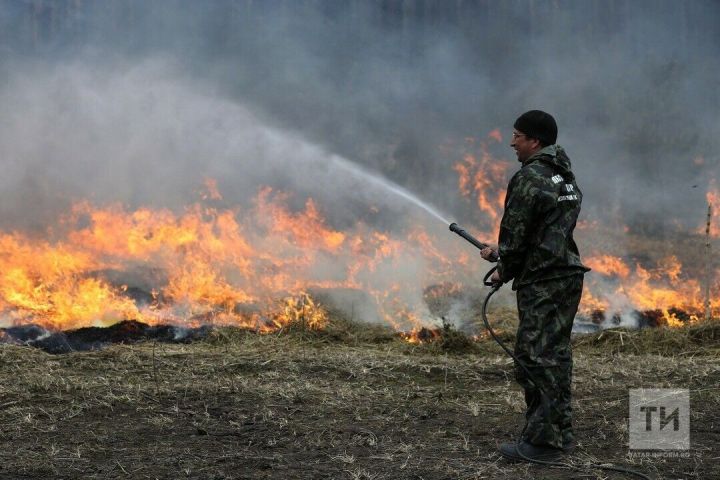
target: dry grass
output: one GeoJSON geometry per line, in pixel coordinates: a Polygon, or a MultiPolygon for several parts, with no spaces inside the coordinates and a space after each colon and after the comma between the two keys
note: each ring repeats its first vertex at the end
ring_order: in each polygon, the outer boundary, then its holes
{"type": "Polygon", "coordinates": [[[576,338],[574,344],[576,348],[587,349],[593,348],[605,354],[621,353],[650,354],[669,356],[684,356],[711,355],[720,358],[720,321],[715,320],[711,322],[705,322],[680,328],[654,328],[639,330],[617,329],[609,329],[590,335],[586,335],[576,338]]]}
{"type": "MultiPolygon", "coordinates": [[[[103,351],[52,356],[35,349],[0,345],[3,380],[0,389],[1,455],[0,478],[62,478],[335,479],[456,479],[579,478],[579,472],[508,463],[497,456],[497,443],[512,440],[519,430],[523,408],[522,395],[514,383],[511,364],[494,343],[482,341],[462,353],[441,345],[410,345],[382,327],[364,327],[338,318],[323,332],[292,328],[282,333],[262,336],[234,329],[220,329],[207,341],[188,345],[146,344],[114,346],[103,351]]],[[[574,404],[579,450],[569,461],[576,466],[591,461],[610,461],[635,466],[659,478],[717,478],[720,404],[716,327],[685,332],[623,332],[586,337],[576,342],[575,391],[574,404]],[[692,398],[692,450],[688,459],[627,459],[627,401],[628,387],[690,387],[692,398]],[[654,335],[663,335],[664,348],[656,347],[654,335]],[[662,353],[675,347],[683,354],[667,356],[662,353]]],[[[507,337],[512,319],[494,321],[507,337]]],[[[588,471],[583,478],[609,478],[606,472],[588,471]]]]}

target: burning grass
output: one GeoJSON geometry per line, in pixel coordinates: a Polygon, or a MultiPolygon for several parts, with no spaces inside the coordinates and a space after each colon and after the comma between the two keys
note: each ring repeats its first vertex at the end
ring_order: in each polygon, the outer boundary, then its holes
{"type": "MultiPolygon", "coordinates": [[[[235,328],[216,328],[206,340],[191,344],[144,343],[112,346],[100,351],[53,356],[33,348],[0,345],[1,374],[0,419],[3,423],[0,476],[7,478],[316,478],[382,479],[579,478],[576,471],[510,464],[497,457],[496,444],[514,437],[520,427],[523,405],[522,394],[514,383],[511,363],[491,340],[479,339],[469,350],[444,348],[440,342],[409,344],[387,327],[361,325],[330,312],[330,321],[322,331],[303,324],[265,335],[235,328]]],[[[675,329],[613,330],[576,338],[574,388],[578,451],[569,459],[574,465],[599,461],[629,464],[658,478],[716,478],[720,473],[717,460],[720,437],[717,420],[720,414],[718,325],[712,324],[675,329]],[[688,458],[627,458],[627,391],[628,387],[690,387],[692,407],[692,449],[688,458]]],[[[511,330],[509,311],[506,324],[492,315],[499,330],[511,330]]],[[[604,472],[590,472],[584,478],[608,478],[604,472]]]]}
{"type": "MultiPolygon", "coordinates": [[[[364,305],[358,315],[367,320],[381,319],[399,331],[412,329],[427,334],[432,319],[454,315],[457,307],[477,295],[479,256],[471,257],[465,245],[436,224],[433,229],[414,218],[390,231],[380,230],[361,219],[339,231],[324,219],[322,206],[307,197],[303,208],[291,207],[292,194],[261,187],[251,205],[226,205],[213,182],[207,179],[203,198],[179,211],[143,207],[132,210],[120,204],[94,205],[82,200],[41,235],[24,232],[0,232],[0,311],[5,325],[38,324],[52,331],[113,324],[126,319],[154,325],[167,323],[189,327],[211,324],[228,324],[270,331],[282,329],[298,314],[320,329],[326,321],[313,303],[315,293],[346,297],[350,306],[364,305]],[[277,312],[277,302],[285,299],[286,304],[277,312]]],[[[706,297],[714,314],[720,309],[716,293],[720,288],[717,259],[709,258],[705,237],[685,232],[660,239],[594,225],[578,227],[578,236],[587,247],[584,258],[594,270],[587,278],[581,310],[586,317],[631,318],[634,312],[657,311],[653,322],[678,326],[704,317],[706,297]]],[[[489,182],[503,185],[504,167],[494,172],[485,151],[479,160],[467,155],[456,170],[462,176],[458,187],[467,200],[475,196],[486,221],[482,238],[496,238],[502,190],[484,192],[489,182]]]]}

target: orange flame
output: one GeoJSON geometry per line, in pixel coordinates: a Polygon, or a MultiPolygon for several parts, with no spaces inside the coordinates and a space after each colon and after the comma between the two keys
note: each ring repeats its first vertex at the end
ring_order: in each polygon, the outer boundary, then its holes
{"type": "Polygon", "coordinates": [[[436,328],[429,328],[424,327],[420,328],[416,328],[409,332],[402,332],[400,337],[409,343],[414,344],[418,344],[431,343],[441,338],[442,336],[441,330],[436,328]]]}
{"type": "Polygon", "coordinates": [[[3,234],[0,239],[0,311],[14,323],[32,322],[42,317],[44,325],[52,327],[83,325],[89,322],[107,324],[120,320],[141,317],[132,299],[120,295],[104,281],[91,276],[101,265],[84,252],[69,244],[52,245],[43,241],[34,241],[19,234],[3,234]]]}
{"type": "Polygon", "coordinates": [[[625,278],[629,275],[630,271],[629,267],[619,258],[611,255],[600,255],[587,257],[582,261],[594,271],[605,276],[617,276],[621,278],[625,278]]]}
{"type": "MultiPolygon", "coordinates": [[[[399,329],[421,326],[430,319],[416,308],[422,301],[422,287],[469,271],[472,266],[455,268],[452,259],[461,257],[461,252],[438,247],[437,239],[417,225],[401,239],[359,223],[344,232],[329,227],[315,201],[307,198],[301,211],[291,211],[287,206],[289,194],[261,188],[251,209],[221,209],[194,203],[179,213],[164,209],[139,208],[131,211],[118,203],[99,208],[86,201],[75,204],[45,241],[19,233],[0,233],[0,310],[6,323],[38,323],[50,328],[61,329],[108,324],[131,318],[150,323],[167,322],[193,324],[210,322],[239,325],[268,332],[303,317],[310,328],[321,328],[328,318],[309,292],[315,289],[349,288],[365,291],[376,303],[380,316],[399,329]],[[139,292],[144,301],[135,301],[139,292]]],[[[203,198],[214,201],[221,198],[214,182],[206,181],[203,198]]]]}
{"type": "MultiPolygon", "coordinates": [[[[701,282],[696,279],[688,278],[683,273],[682,265],[677,257],[673,256],[661,258],[657,261],[654,268],[646,268],[638,264],[632,270],[620,258],[604,255],[586,257],[586,263],[594,270],[583,296],[580,309],[584,315],[592,317],[592,312],[608,312],[612,303],[629,305],[636,311],[656,311],[660,313],[660,319],[669,326],[674,327],[681,326],[687,322],[693,323],[703,316],[703,299],[701,282]],[[615,282],[616,287],[601,286],[598,282],[598,276],[611,283],[615,282]],[[678,317],[678,311],[684,312],[687,320],[683,320],[678,317]],[[614,302],[609,301],[614,297],[614,302]]],[[[720,306],[720,302],[713,300],[710,307],[715,310],[720,306]]]]}
{"type": "MultiPolygon", "coordinates": [[[[181,211],[145,208],[129,209],[117,203],[99,207],[85,201],[77,203],[44,238],[16,232],[0,232],[0,313],[5,324],[36,322],[55,330],[109,324],[130,318],[150,323],[217,323],[238,325],[266,332],[299,322],[310,328],[322,328],[328,321],[327,310],[314,299],[313,292],[325,289],[355,289],[364,292],[377,308],[379,317],[398,330],[414,329],[407,339],[427,337],[427,325],[435,323],[427,307],[428,295],[458,296],[462,283],[477,283],[478,262],[468,253],[466,245],[453,237],[445,242],[418,224],[400,234],[377,230],[360,221],[341,231],[328,224],[319,205],[311,198],[303,199],[300,209],[290,209],[291,194],[263,187],[249,208],[218,208],[222,196],[214,180],[206,179],[200,196],[207,201],[190,205],[181,211]]],[[[607,311],[620,303],[637,310],[660,311],[666,324],[674,326],[700,318],[704,299],[702,282],[673,255],[640,265],[619,256],[599,252],[584,259],[592,269],[581,306],[582,312],[607,311]]],[[[502,140],[500,132],[494,129],[483,143],[468,140],[462,159],[454,165],[460,194],[479,209],[479,238],[495,238],[499,227],[509,163],[491,158],[487,143],[502,140]]],[[[713,181],[707,197],[718,215],[720,195],[713,181]]],[[[598,228],[597,222],[583,222],[577,226],[583,232],[598,228]]],[[[720,290],[720,279],[715,275],[712,292],[720,290]]],[[[720,307],[716,295],[710,305],[715,313],[720,307]]],[[[715,221],[712,232],[717,238],[720,228],[715,221]]]]}
{"type": "MultiPolygon", "coordinates": [[[[474,197],[476,204],[483,216],[482,221],[488,229],[488,233],[493,237],[497,237],[506,191],[504,187],[507,183],[507,172],[510,166],[508,162],[495,159],[490,153],[487,141],[479,142],[479,152],[466,152],[461,161],[454,163],[453,168],[458,176],[458,189],[463,196],[469,198],[474,197]]],[[[502,138],[500,131],[496,129],[489,133],[488,139],[500,142],[502,138]]],[[[476,142],[466,142],[473,147],[476,142]]]]}
{"type": "Polygon", "coordinates": [[[503,141],[503,137],[501,132],[500,129],[494,129],[488,134],[488,138],[490,138],[500,143],[501,142],[503,141]]]}
{"type": "MultiPolygon", "coordinates": [[[[584,262],[593,270],[586,280],[586,287],[580,309],[584,315],[595,317],[594,312],[607,312],[611,316],[617,313],[609,310],[618,307],[639,311],[662,311],[661,317],[669,326],[676,326],[683,322],[675,312],[681,309],[691,321],[700,317],[703,301],[700,282],[684,273],[681,262],[674,256],[658,259],[652,268],[635,265],[616,255],[602,252],[584,257],[584,262]]],[[[452,166],[458,177],[458,191],[463,197],[474,200],[481,215],[479,223],[493,231],[480,234],[481,238],[496,238],[503,209],[505,191],[501,186],[507,185],[508,162],[492,158],[488,145],[493,141],[503,141],[499,130],[493,130],[485,141],[466,139],[461,159],[452,166]]],[[[712,180],[707,198],[716,216],[720,208],[720,192],[712,180]]],[[[599,221],[583,219],[577,223],[578,231],[584,233],[603,228],[599,221]]],[[[720,222],[713,222],[710,234],[716,237],[720,234],[720,222]]],[[[717,300],[711,300],[711,306],[716,311],[718,304],[717,300]]],[[[467,262],[466,258],[454,261],[455,265],[467,262]]],[[[622,231],[629,233],[628,226],[621,226],[622,231]]],[[[711,290],[716,291],[718,287],[717,282],[711,290]]]]}

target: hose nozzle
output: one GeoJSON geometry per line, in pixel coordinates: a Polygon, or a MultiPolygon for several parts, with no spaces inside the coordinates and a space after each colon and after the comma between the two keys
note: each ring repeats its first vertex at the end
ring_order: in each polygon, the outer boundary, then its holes
{"type": "MultiPolygon", "coordinates": [[[[449,230],[457,234],[479,249],[482,250],[490,246],[489,245],[481,242],[474,237],[465,230],[458,225],[458,224],[454,222],[449,225],[449,230]]],[[[497,257],[495,259],[490,261],[497,261],[497,257]]]]}

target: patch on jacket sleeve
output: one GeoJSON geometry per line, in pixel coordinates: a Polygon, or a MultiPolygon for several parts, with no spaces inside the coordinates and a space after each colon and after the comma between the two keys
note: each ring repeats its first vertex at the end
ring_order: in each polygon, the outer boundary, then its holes
{"type": "Polygon", "coordinates": [[[551,179],[556,185],[564,180],[562,176],[558,174],[559,175],[554,175],[551,179]]]}

